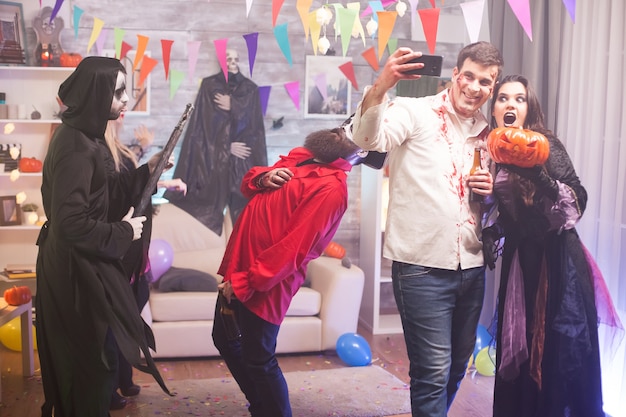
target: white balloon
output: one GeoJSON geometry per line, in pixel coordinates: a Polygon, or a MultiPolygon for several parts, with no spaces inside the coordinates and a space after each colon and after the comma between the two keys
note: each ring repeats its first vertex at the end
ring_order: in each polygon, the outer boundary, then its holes
{"type": "Polygon", "coordinates": [[[400,0],[399,0],[396,5],[396,10],[399,16],[402,17],[403,17],[407,9],[407,7],[405,3],[400,0]]]}

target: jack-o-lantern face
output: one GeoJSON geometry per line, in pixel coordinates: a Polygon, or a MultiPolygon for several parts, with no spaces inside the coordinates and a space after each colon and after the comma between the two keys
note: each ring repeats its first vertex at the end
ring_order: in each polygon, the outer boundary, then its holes
{"type": "Polygon", "coordinates": [[[493,129],[489,134],[487,140],[487,146],[492,160],[498,163],[515,165],[521,167],[528,168],[537,165],[543,165],[546,161],[549,155],[549,143],[547,138],[543,135],[535,131],[513,127],[503,127],[493,129]]]}

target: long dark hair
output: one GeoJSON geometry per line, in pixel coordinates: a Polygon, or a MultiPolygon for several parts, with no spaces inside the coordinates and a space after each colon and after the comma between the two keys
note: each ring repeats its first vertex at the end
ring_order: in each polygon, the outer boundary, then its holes
{"type": "MultiPolygon", "coordinates": [[[[505,76],[501,81],[496,84],[492,97],[491,109],[492,115],[496,103],[499,91],[504,84],[518,82],[523,85],[526,91],[526,97],[528,110],[523,128],[532,130],[547,135],[554,136],[552,132],[545,127],[544,119],[544,115],[537,95],[527,78],[521,75],[515,74],[505,76]]],[[[498,127],[494,117],[492,116],[492,128],[498,127]]]]}

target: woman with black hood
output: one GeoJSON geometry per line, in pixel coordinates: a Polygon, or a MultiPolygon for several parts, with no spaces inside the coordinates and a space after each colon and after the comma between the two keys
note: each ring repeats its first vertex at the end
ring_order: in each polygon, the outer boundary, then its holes
{"type": "Polygon", "coordinates": [[[104,134],[108,120],[114,120],[125,110],[128,99],[125,90],[125,69],[118,59],[99,57],[86,57],[60,87],[59,98],[67,108],[62,115],[62,123],[54,133],[44,162],[42,192],[43,205],[48,220],[42,228],[38,241],[36,311],[37,315],[36,332],[45,400],[42,410],[42,417],[106,417],[108,413],[117,365],[117,344],[127,360],[137,368],[153,375],[164,391],[169,393],[150,355],[149,347],[154,349],[154,338],[150,329],[141,318],[120,260],[133,242],[141,237],[145,216],[133,217],[133,208],[118,222],[108,222],[109,196],[112,190],[121,190],[115,195],[130,197],[140,194],[158,160],[159,154],[136,170],[108,179],[106,172],[111,155],[104,140],[104,134]],[[141,360],[140,349],[146,361],[141,360]]]}

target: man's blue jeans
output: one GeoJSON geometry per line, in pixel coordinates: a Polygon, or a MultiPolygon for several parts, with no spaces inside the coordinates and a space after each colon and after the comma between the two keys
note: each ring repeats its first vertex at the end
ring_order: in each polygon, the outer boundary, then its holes
{"type": "Polygon", "coordinates": [[[250,404],[249,409],[252,417],[292,417],[288,393],[288,387],[275,355],[277,337],[280,326],[267,322],[256,315],[243,306],[240,301],[233,299],[229,305],[234,311],[237,317],[242,337],[238,340],[228,340],[223,322],[220,315],[220,304],[218,299],[216,306],[214,323],[212,335],[214,343],[228,367],[231,373],[250,404]]]}
{"type": "Polygon", "coordinates": [[[445,417],[467,368],[467,363],[475,347],[476,331],[481,311],[485,289],[485,267],[452,271],[419,266],[394,261],[392,265],[392,275],[395,300],[401,317],[410,365],[409,369],[412,417],[445,417]]]}

